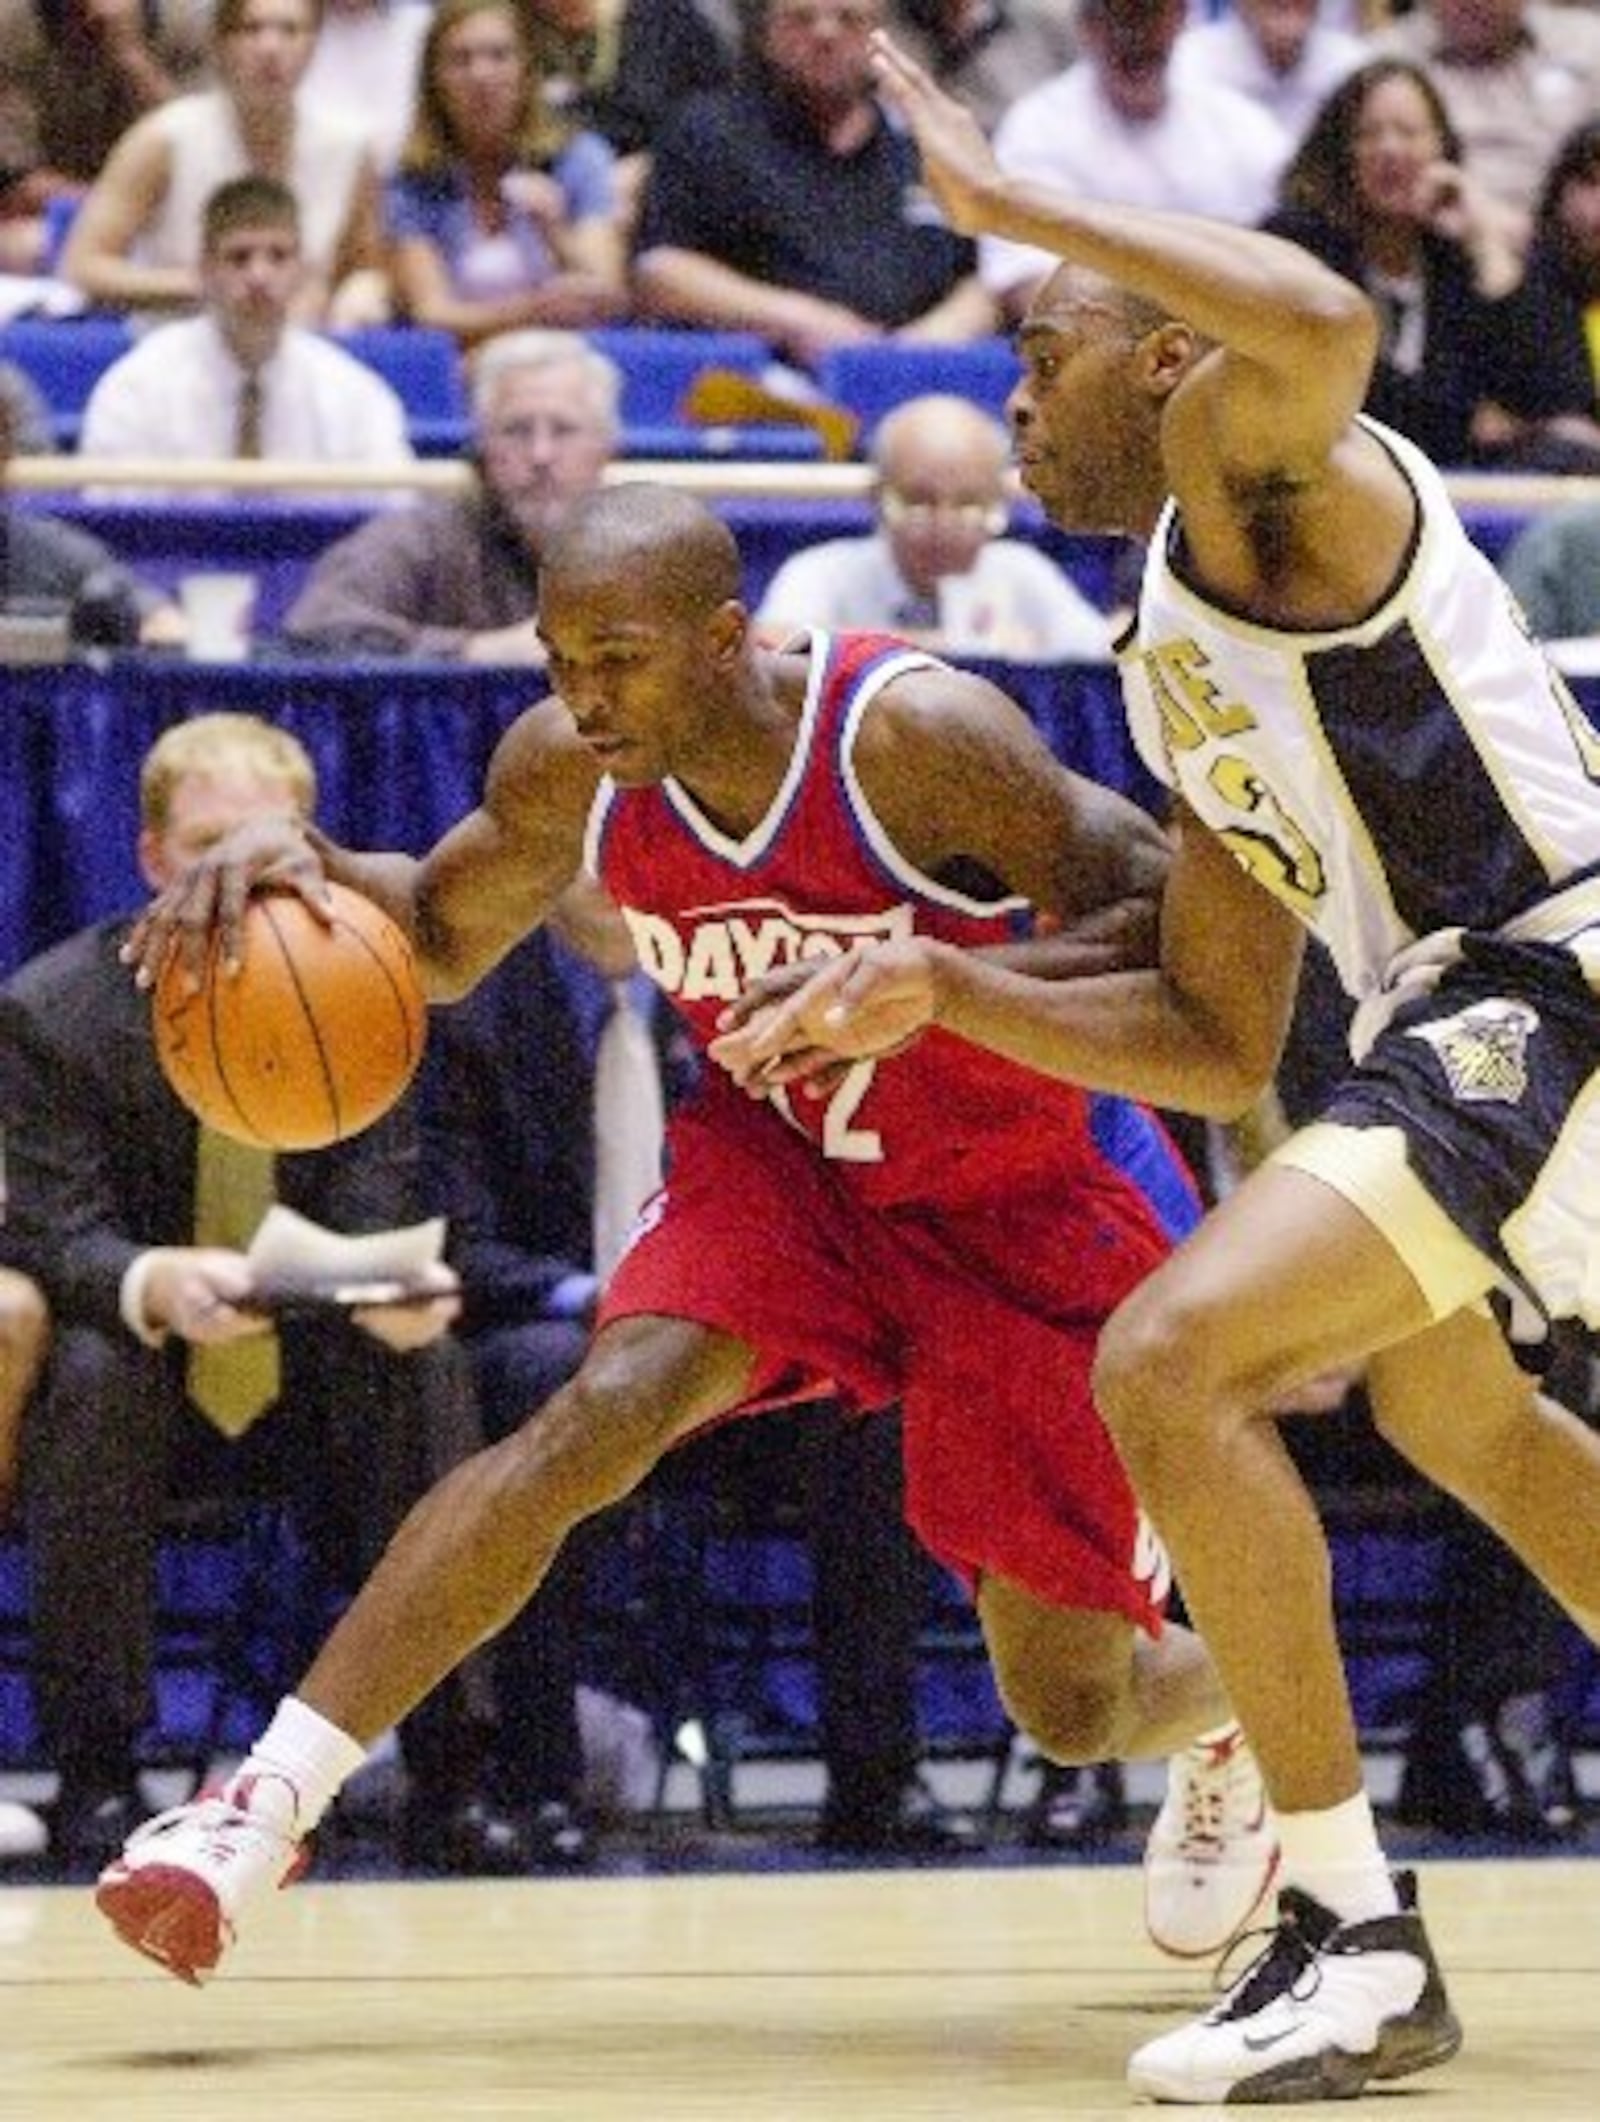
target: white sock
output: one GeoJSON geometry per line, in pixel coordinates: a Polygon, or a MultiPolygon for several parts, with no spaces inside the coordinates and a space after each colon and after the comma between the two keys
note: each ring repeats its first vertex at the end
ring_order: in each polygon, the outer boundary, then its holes
{"type": "Polygon", "coordinates": [[[1363,1791],[1336,1806],[1322,1810],[1276,1815],[1282,1855],[1280,1883],[1295,1886],[1310,1894],[1345,1923],[1360,1922],[1396,1912],[1399,1905],[1393,1878],[1377,1836],[1370,1801],[1363,1791]]]}
{"type": "Polygon", "coordinates": [[[287,1778],[297,1792],[296,1825],[300,1834],[314,1830],[343,1784],[365,1760],[367,1749],[296,1697],[282,1699],[270,1724],[252,1748],[244,1769],[277,1773],[287,1778]]]}

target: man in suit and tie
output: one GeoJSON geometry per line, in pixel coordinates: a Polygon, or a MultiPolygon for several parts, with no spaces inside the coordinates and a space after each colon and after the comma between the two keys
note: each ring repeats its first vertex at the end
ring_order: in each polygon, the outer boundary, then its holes
{"type": "MultiPolygon", "coordinates": [[[[148,1004],[117,957],[127,922],[116,919],[76,934],[23,966],[0,993],[0,1113],[7,1147],[8,1243],[46,1294],[54,1324],[50,1362],[24,1428],[22,1464],[33,1585],[34,1687],[47,1752],[60,1777],[51,1854],[67,1872],[100,1864],[142,1816],[140,1741],[151,1714],[157,1552],[173,1488],[274,1486],[303,1508],[312,1543],[347,1575],[368,1567],[430,1481],[477,1443],[476,1409],[460,1350],[446,1334],[458,1308],[453,1275],[439,1270],[439,1294],[415,1306],[295,1319],[277,1331],[254,1309],[245,1233],[196,1229],[197,1178],[217,1168],[208,1139],[160,1074],[148,1004]],[[230,1346],[249,1357],[242,1382],[215,1361],[230,1346]]],[[[311,815],[316,798],[313,762],[294,738],[246,715],[204,715],[165,731],[141,772],[140,869],[156,889],[220,833],[259,813],[311,815]]],[[[432,1818],[431,1857],[456,1870],[523,1870],[529,1854],[523,1829],[489,1802],[481,1785],[491,1703],[482,1674],[469,1670],[402,1729],[410,1786],[400,1831],[404,1850],[418,1809],[432,1818]]],[[[404,1225],[422,1214],[415,1115],[406,1101],[365,1133],[322,1151],[278,1157],[267,1176],[277,1199],[327,1227],[355,1233],[404,1225]]]]}

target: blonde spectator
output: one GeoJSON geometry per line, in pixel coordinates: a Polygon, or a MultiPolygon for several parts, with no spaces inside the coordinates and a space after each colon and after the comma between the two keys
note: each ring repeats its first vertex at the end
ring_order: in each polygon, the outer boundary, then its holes
{"type": "Polygon", "coordinates": [[[468,346],[503,331],[535,324],[581,328],[621,317],[627,303],[614,152],[606,141],[548,108],[514,0],[441,0],[424,42],[415,121],[386,194],[397,302],[410,320],[448,330],[468,346]]]}
{"type": "Polygon", "coordinates": [[[300,93],[321,20],[320,0],[219,0],[213,24],[217,89],[172,100],[139,121],[123,137],[84,200],[66,245],[61,271],[95,304],[111,308],[179,311],[196,307],[201,297],[202,216],[205,200],[221,181],[251,172],[288,183],[300,205],[306,272],[296,303],[296,322],[349,325],[378,320],[385,307],[381,274],[378,179],[361,125],[311,105],[300,93]]]}

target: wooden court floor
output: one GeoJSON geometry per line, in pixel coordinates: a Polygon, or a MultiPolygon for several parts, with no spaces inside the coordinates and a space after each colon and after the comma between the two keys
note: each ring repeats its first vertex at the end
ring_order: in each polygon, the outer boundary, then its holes
{"type": "MultiPolygon", "coordinates": [[[[790,2122],[1001,2122],[1128,2115],[1121,2074],[1126,2050],[1204,2000],[1206,1978],[1162,1963],[1143,1941],[1132,1865],[631,1877],[493,1884],[304,1884],[277,1902],[220,1979],[202,1994],[187,1990],[117,1947],[80,1888],[0,1888],[0,2116],[144,2122],[368,2122],[368,2118],[540,2117],[569,2122],[790,2122]]],[[[1469,2041],[1456,2063],[1367,2101],[1394,2122],[1592,2122],[1600,2113],[1600,1865],[1583,1860],[1438,1863],[1425,1872],[1425,1902],[1469,2041]]]]}

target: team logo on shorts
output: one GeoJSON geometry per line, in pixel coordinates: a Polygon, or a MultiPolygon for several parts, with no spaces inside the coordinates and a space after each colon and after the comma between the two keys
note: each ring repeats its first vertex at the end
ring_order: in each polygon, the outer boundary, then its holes
{"type": "Polygon", "coordinates": [[[1524,1003],[1498,999],[1474,1004],[1450,1018],[1409,1028],[1408,1035],[1431,1045],[1446,1074],[1453,1095],[1460,1102],[1520,1103],[1528,1088],[1527,1041],[1539,1025],[1538,1012],[1524,1003]]]}

